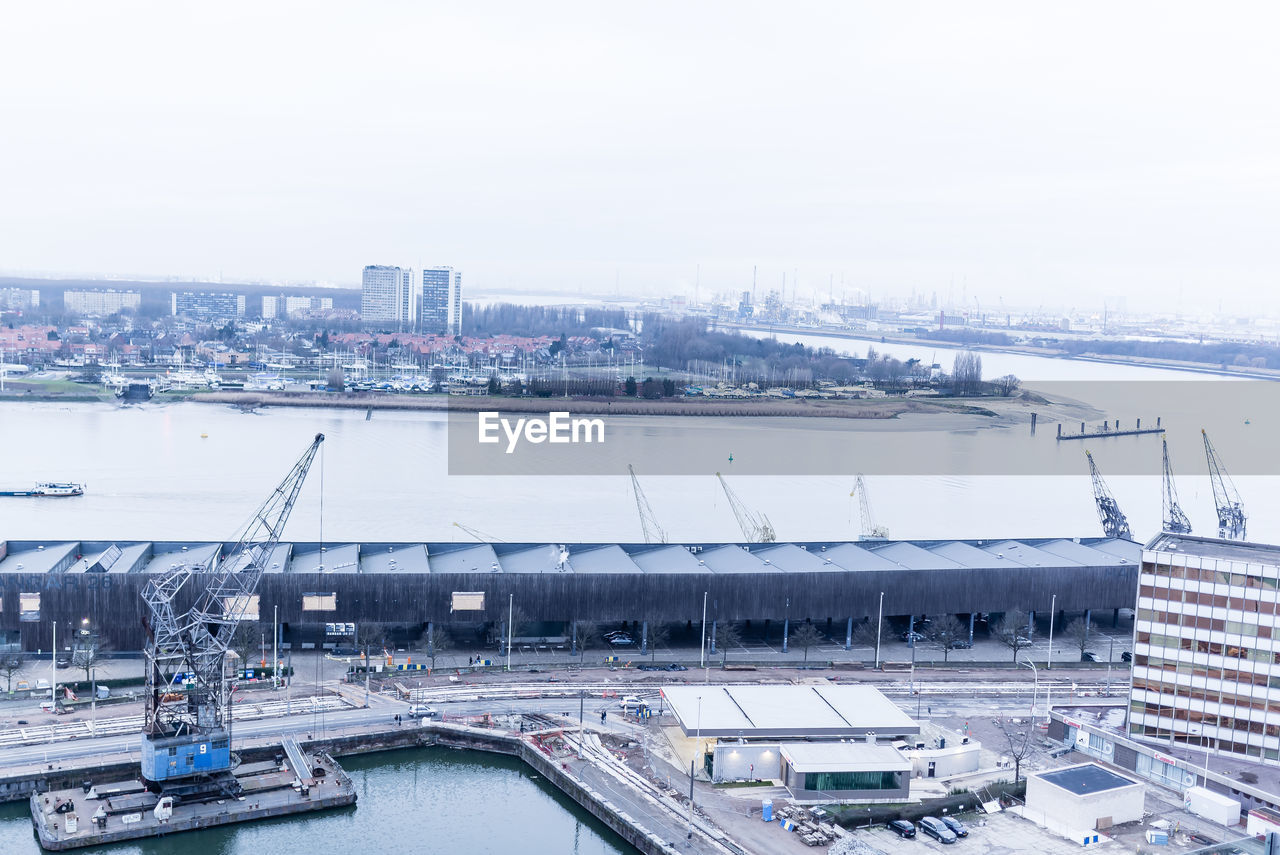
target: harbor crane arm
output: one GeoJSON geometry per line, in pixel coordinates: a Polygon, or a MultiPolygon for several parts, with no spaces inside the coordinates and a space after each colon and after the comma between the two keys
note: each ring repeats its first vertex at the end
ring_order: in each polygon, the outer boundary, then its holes
{"type": "Polygon", "coordinates": [[[888,532],[887,527],[876,525],[872,512],[865,480],[863,473],[857,473],[854,487],[850,495],[858,498],[862,539],[880,539],[887,538],[888,532]]]}
{"type": "Polygon", "coordinates": [[[1202,434],[1210,475],[1219,527],[1219,536],[1228,539],[1246,539],[1247,519],[1240,496],[1208,436],[1206,431],[1202,428],[1202,434]]]}
{"type": "Polygon", "coordinates": [[[199,567],[187,564],[177,565],[146,586],[142,594],[147,606],[146,690],[144,728],[147,739],[220,731],[225,725],[224,662],[232,637],[243,616],[250,610],[261,576],[275,550],[324,435],[319,434],[250,520],[235,546],[214,566],[208,584],[195,595],[195,604],[183,612],[176,603],[179,594],[199,567]],[[182,704],[168,700],[186,683],[187,689],[182,704]]]}
{"type": "Polygon", "coordinates": [[[501,539],[461,523],[454,522],[453,525],[482,543],[487,542],[506,542],[501,539]]]}
{"type": "Polygon", "coordinates": [[[1185,534],[1192,532],[1192,527],[1188,517],[1180,507],[1168,452],[1167,439],[1162,437],[1163,454],[1162,526],[1165,532],[1185,534]]]}
{"type": "Polygon", "coordinates": [[[773,526],[764,513],[757,513],[748,508],[727,483],[720,472],[715,473],[726,495],[739,526],[748,542],[770,543],[776,541],[776,536],[773,526]]]}
{"type": "Polygon", "coordinates": [[[645,543],[667,543],[667,536],[665,530],[660,526],[652,509],[638,481],[633,465],[628,464],[628,469],[640,519],[645,543]]]}
{"type": "Polygon", "coordinates": [[[1095,503],[1106,536],[1114,538],[1133,539],[1127,519],[1102,478],[1091,453],[1085,450],[1089,466],[1095,503]]]}

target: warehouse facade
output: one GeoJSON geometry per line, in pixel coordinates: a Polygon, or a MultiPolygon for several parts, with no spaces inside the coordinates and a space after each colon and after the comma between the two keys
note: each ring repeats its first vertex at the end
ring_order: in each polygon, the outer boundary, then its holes
{"type": "MultiPolygon", "coordinates": [[[[650,624],[694,625],[706,615],[710,635],[717,621],[775,623],[780,630],[810,620],[849,646],[856,623],[883,617],[951,613],[965,617],[1014,609],[1047,610],[1055,599],[1059,611],[1115,611],[1133,606],[1142,547],[1130,541],[1105,538],[1047,538],[1011,540],[657,544],[355,543],[281,542],[269,560],[256,595],[245,605],[245,619],[269,625],[277,613],[285,645],[338,646],[347,627],[367,621],[385,625],[400,640],[412,642],[433,626],[505,637],[505,621],[512,605],[525,621],[553,624],[573,644],[575,623],[628,624],[642,643],[650,624]]],[[[99,626],[117,651],[144,646],[142,590],[149,578],[184,565],[197,574],[186,589],[199,590],[202,578],[234,545],[214,542],[0,541],[0,644],[29,651],[50,649],[55,622],[61,635],[87,617],[99,626]]]]}

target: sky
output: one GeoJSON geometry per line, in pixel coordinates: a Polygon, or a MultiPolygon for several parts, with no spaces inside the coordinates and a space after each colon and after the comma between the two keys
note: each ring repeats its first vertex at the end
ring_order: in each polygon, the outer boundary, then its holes
{"type": "Polygon", "coordinates": [[[981,305],[1088,307],[1125,297],[1130,309],[1280,311],[1280,53],[1274,46],[1280,7],[1269,3],[1101,2],[933,2],[363,3],[10,3],[0,23],[0,272],[91,273],[357,284],[364,264],[453,264],[473,291],[713,295],[760,285],[812,297],[925,293],[981,305]]]}

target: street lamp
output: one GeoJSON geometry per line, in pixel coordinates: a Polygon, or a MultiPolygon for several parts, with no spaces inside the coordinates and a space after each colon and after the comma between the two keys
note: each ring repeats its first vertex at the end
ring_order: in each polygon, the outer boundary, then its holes
{"type": "Polygon", "coordinates": [[[1049,633],[1048,641],[1049,645],[1047,656],[1046,669],[1051,670],[1052,665],[1054,620],[1056,616],[1056,593],[1052,597],[1050,614],[1049,633]]]}
{"type": "Polygon", "coordinates": [[[880,592],[878,613],[877,632],[875,650],[875,667],[877,671],[880,667],[881,643],[882,630],[884,591],[880,592]]]}
{"type": "Polygon", "coordinates": [[[1027,659],[1019,663],[1030,668],[1033,672],[1034,683],[1033,684],[1033,692],[1030,713],[1030,718],[1034,724],[1035,714],[1035,707],[1038,690],[1038,671],[1028,655],[1027,659]]]}
{"type": "Polygon", "coordinates": [[[694,791],[695,761],[696,761],[700,742],[700,725],[702,696],[698,695],[698,701],[695,746],[694,756],[690,759],[690,791],[687,835],[687,839],[692,839],[693,829],[694,791]]]}
{"type": "Polygon", "coordinates": [[[81,648],[84,652],[85,659],[88,663],[91,682],[91,734],[96,736],[96,640],[91,640],[89,618],[85,617],[82,621],[80,633],[81,639],[81,648]]]}

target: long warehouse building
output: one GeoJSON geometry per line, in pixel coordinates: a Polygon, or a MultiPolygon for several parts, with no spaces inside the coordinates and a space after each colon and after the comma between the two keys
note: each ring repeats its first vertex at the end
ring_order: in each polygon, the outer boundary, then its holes
{"type": "MultiPolygon", "coordinates": [[[[277,610],[284,642],[310,647],[332,642],[354,623],[377,622],[407,643],[419,639],[431,624],[455,632],[501,635],[510,609],[526,624],[560,625],[556,633],[572,639],[575,623],[692,626],[706,616],[708,621],[821,623],[833,637],[850,636],[856,624],[883,616],[1002,613],[1012,609],[1047,612],[1053,599],[1061,613],[1133,608],[1143,547],[1128,540],[1104,538],[1031,539],[686,544],[334,543],[280,543],[243,617],[270,625],[277,610]]],[[[54,623],[62,639],[88,617],[118,650],[138,649],[144,645],[142,589],[149,578],[184,564],[196,571],[187,593],[202,587],[200,576],[234,545],[220,542],[68,542],[0,541],[0,649],[50,650],[54,623]]]]}

